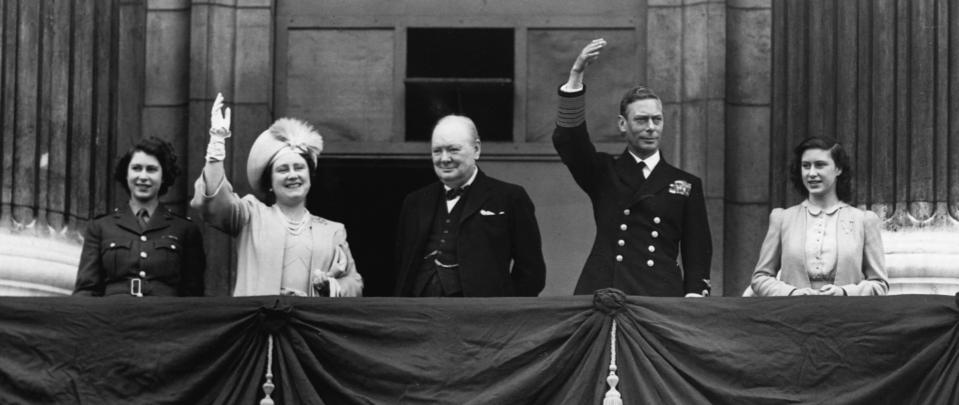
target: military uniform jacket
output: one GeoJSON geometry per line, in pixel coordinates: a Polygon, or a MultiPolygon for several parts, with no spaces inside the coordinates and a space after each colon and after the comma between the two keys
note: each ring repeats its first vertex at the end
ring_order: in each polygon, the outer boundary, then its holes
{"type": "Polygon", "coordinates": [[[597,231],[594,243],[575,289],[575,294],[589,294],[598,289],[613,287],[631,295],[660,296],[682,296],[689,292],[701,294],[709,289],[709,273],[712,249],[701,179],[661,160],[638,189],[630,187],[630,176],[643,175],[636,170],[636,162],[626,150],[618,156],[597,152],[589,137],[585,121],[584,91],[569,93],[561,92],[560,112],[553,138],[554,146],[577,183],[591,199],[597,231]],[[682,251],[682,269],[676,261],[682,251]]]}
{"type": "MultiPolygon", "coordinates": [[[[464,199],[456,204],[464,204],[457,239],[457,255],[463,295],[469,297],[513,296],[537,296],[544,287],[546,270],[541,245],[541,239],[531,199],[522,187],[491,178],[479,171],[464,199]]],[[[443,184],[438,181],[407,195],[400,213],[395,254],[397,273],[397,283],[393,293],[398,296],[411,296],[415,276],[424,254],[434,219],[440,204],[445,204],[443,184]]]]}
{"type": "Polygon", "coordinates": [[[88,224],[84,238],[74,295],[96,296],[122,294],[130,295],[131,279],[140,279],[142,295],[183,296],[202,296],[204,292],[205,257],[202,236],[196,223],[175,214],[161,204],[150,218],[146,228],[142,229],[129,207],[117,208],[111,213],[97,218],[88,224]]]}

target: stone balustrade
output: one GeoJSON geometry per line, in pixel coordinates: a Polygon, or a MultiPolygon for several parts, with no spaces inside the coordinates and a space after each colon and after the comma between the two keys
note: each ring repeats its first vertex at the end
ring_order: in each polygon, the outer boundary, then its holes
{"type": "Polygon", "coordinates": [[[49,296],[70,295],[73,289],[81,250],[80,244],[56,239],[35,236],[0,233],[0,296],[49,296]]]}
{"type": "Polygon", "coordinates": [[[952,295],[959,292],[959,232],[946,230],[923,230],[883,231],[884,247],[886,251],[886,265],[890,280],[890,294],[929,294],[952,295]]]}
{"type": "MultiPolygon", "coordinates": [[[[927,294],[952,295],[959,292],[959,232],[947,230],[923,229],[907,229],[894,231],[883,231],[883,239],[886,252],[886,264],[890,280],[890,294],[927,294]]],[[[69,295],[72,290],[79,261],[81,247],[79,243],[48,237],[0,233],[0,296],[48,296],[69,295]]]]}

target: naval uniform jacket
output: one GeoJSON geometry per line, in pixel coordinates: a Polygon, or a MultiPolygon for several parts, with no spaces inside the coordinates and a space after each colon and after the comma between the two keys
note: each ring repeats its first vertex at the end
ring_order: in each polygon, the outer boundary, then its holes
{"type": "MultiPolygon", "coordinates": [[[[545,263],[542,252],[540,235],[531,199],[522,187],[491,178],[479,170],[468,192],[468,196],[456,204],[465,204],[460,219],[456,249],[463,295],[469,297],[514,296],[537,296],[545,284],[545,263]]],[[[413,296],[413,285],[422,261],[435,216],[442,203],[445,210],[444,186],[439,181],[409,194],[404,200],[399,219],[395,257],[397,273],[397,281],[394,294],[398,296],[413,296]]]]}
{"type": "Polygon", "coordinates": [[[140,279],[140,288],[143,295],[174,296],[202,296],[204,292],[205,255],[202,236],[196,223],[189,219],[179,216],[160,203],[150,218],[145,229],[141,229],[137,219],[129,207],[119,208],[90,222],[86,228],[76,281],[74,295],[97,296],[122,294],[131,295],[131,279],[140,279]]]}
{"type": "Polygon", "coordinates": [[[597,152],[589,137],[585,121],[585,90],[569,93],[560,91],[560,109],[553,137],[554,146],[576,182],[587,194],[592,202],[596,231],[595,240],[575,289],[575,294],[591,294],[598,289],[614,287],[630,295],[659,296],[683,296],[688,293],[708,294],[712,248],[701,179],[661,160],[638,189],[633,189],[630,182],[632,176],[641,176],[631,155],[626,150],[618,156],[597,152]],[[683,268],[676,261],[681,251],[683,268]]]}

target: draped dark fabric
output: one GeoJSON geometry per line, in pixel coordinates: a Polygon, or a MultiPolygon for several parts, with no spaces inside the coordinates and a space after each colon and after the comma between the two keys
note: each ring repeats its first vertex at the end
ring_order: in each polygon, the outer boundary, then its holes
{"type": "Polygon", "coordinates": [[[234,298],[0,298],[0,403],[22,404],[255,404],[262,396],[269,334],[273,336],[274,400],[282,404],[601,404],[607,387],[612,319],[617,320],[617,373],[624,404],[875,404],[959,404],[959,310],[956,296],[728,298],[691,299],[626,297],[606,290],[594,296],[543,298],[390,298],[330,299],[275,297],[234,298]]]}

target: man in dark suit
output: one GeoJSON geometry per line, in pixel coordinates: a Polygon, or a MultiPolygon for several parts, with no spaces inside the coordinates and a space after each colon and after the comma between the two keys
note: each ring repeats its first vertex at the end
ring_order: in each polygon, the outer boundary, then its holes
{"type": "Polygon", "coordinates": [[[605,43],[601,38],[587,45],[576,59],[567,82],[559,89],[560,101],[557,123],[553,138],[554,146],[577,183],[587,194],[592,202],[597,231],[593,246],[575,289],[575,294],[589,294],[598,289],[613,287],[632,295],[663,296],[708,296],[712,248],[701,179],[670,165],[663,158],[659,149],[664,121],[661,101],[650,88],[639,86],[629,90],[620,102],[619,129],[627,143],[626,151],[617,156],[597,152],[589,137],[585,121],[585,89],[583,85],[583,73],[586,66],[598,56],[605,43]],[[681,251],[682,269],[676,261],[681,251]]]}
{"type": "Polygon", "coordinates": [[[439,120],[433,130],[431,144],[434,169],[440,181],[410,193],[405,199],[400,215],[396,251],[398,277],[395,294],[399,296],[455,296],[476,297],[499,296],[536,296],[543,289],[545,282],[545,265],[542,253],[540,236],[532,202],[522,187],[488,177],[475,165],[480,153],[480,142],[474,122],[465,116],[450,115],[439,120]]]}

